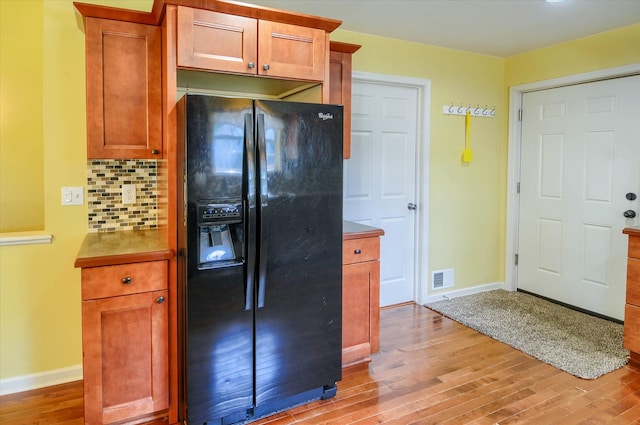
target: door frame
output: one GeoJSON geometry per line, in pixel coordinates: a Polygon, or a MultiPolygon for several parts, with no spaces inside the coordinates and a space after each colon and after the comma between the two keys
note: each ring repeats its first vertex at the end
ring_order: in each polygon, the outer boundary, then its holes
{"type": "Polygon", "coordinates": [[[509,87],[509,109],[507,183],[506,216],[505,280],[504,289],[514,291],[518,289],[517,270],[515,259],[519,244],[519,231],[518,227],[519,219],[519,195],[517,189],[520,177],[520,156],[522,136],[522,123],[519,117],[519,112],[522,108],[523,94],[530,92],[609,79],[636,75],[640,74],[640,63],[628,65],[573,75],[509,87]]]}
{"type": "Polygon", "coordinates": [[[428,265],[429,231],[429,188],[430,162],[430,122],[431,100],[431,80],[418,78],[354,71],[352,75],[352,82],[374,84],[417,89],[418,101],[416,140],[416,171],[415,180],[417,212],[415,219],[416,237],[414,243],[414,276],[413,301],[420,304],[426,303],[428,295],[428,283],[429,269],[428,265]]]}

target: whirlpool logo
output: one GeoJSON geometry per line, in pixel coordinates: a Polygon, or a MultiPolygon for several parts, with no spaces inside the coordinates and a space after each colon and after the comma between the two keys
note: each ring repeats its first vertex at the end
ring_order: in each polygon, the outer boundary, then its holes
{"type": "Polygon", "coordinates": [[[323,113],[319,112],[318,115],[318,117],[324,121],[324,120],[333,119],[333,115],[330,113],[323,113]]]}

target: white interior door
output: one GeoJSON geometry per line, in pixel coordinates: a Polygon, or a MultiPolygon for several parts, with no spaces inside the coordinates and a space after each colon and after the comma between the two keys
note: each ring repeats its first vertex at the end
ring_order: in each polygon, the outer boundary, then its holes
{"type": "Polygon", "coordinates": [[[527,93],[523,94],[518,261],[518,288],[613,318],[623,319],[626,287],[626,264],[627,240],[621,229],[638,224],[638,218],[625,218],[625,211],[638,212],[638,199],[627,199],[627,194],[640,194],[640,75],[527,93]]]}
{"type": "Polygon", "coordinates": [[[416,211],[408,208],[409,204],[416,204],[416,152],[418,121],[418,89],[414,87],[404,87],[374,82],[354,82],[352,90],[352,115],[351,158],[344,163],[344,219],[381,228],[386,232],[381,239],[381,306],[415,300],[414,289],[414,272],[416,211]]]}

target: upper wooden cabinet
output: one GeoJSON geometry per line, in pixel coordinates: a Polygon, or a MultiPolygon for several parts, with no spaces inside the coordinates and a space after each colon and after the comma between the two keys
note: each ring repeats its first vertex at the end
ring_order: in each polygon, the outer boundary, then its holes
{"type": "Polygon", "coordinates": [[[331,41],[330,46],[330,73],[329,80],[330,88],[329,103],[343,105],[344,109],[343,152],[344,159],[350,158],[351,115],[352,70],[352,55],[362,46],[358,45],[331,41]]]}
{"type": "Polygon", "coordinates": [[[285,23],[234,15],[212,11],[178,6],[177,53],[177,67],[182,68],[197,69],[300,80],[323,81],[325,77],[327,42],[327,34],[324,30],[285,23]]]}
{"type": "Polygon", "coordinates": [[[156,26],[87,17],[85,22],[86,34],[87,141],[87,158],[162,158],[162,91],[161,68],[161,28],[156,26]]]}

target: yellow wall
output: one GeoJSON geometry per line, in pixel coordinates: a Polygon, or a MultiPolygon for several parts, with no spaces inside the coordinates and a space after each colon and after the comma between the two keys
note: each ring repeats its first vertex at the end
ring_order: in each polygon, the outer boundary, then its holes
{"type": "MultiPolygon", "coordinates": [[[[42,81],[39,87],[30,73],[15,83],[20,93],[5,89],[5,77],[13,77],[6,67],[2,66],[2,141],[3,171],[0,192],[8,191],[17,180],[4,180],[5,165],[10,169],[15,165],[26,174],[40,175],[40,213],[45,221],[36,227],[54,235],[52,244],[0,247],[0,379],[53,370],[80,364],[82,360],[81,339],[80,272],[72,266],[87,228],[87,206],[61,207],[61,186],[86,186],[86,136],[85,111],[84,34],[79,28],[71,0],[0,0],[2,20],[2,61],[31,62],[25,52],[42,56],[32,61],[42,64],[38,73],[42,81]],[[31,137],[41,156],[34,160],[24,151],[6,158],[5,144],[13,140],[5,140],[5,123],[9,129],[18,127],[31,137]],[[24,33],[29,33],[28,42],[37,47],[39,39],[42,46],[34,51],[7,47],[20,44],[24,33]],[[4,94],[10,95],[16,115],[7,115],[5,108],[4,94]],[[29,101],[13,103],[18,94],[25,94],[29,101]],[[13,27],[26,29],[13,33],[4,31],[13,27]],[[5,28],[5,19],[12,24],[5,28]],[[29,121],[24,118],[29,113],[29,121]]],[[[150,11],[152,0],[131,3],[150,11]]],[[[11,210],[11,220],[18,222],[24,217],[21,212],[11,210]]],[[[122,5],[122,1],[114,0],[111,4],[122,5]]]]}
{"type": "Polygon", "coordinates": [[[507,58],[505,62],[505,87],[507,87],[572,75],[636,63],[640,63],[640,22],[633,25],[537,50],[507,58]]]}
{"type": "Polygon", "coordinates": [[[40,230],[44,227],[43,180],[43,137],[42,106],[43,72],[43,48],[42,3],[33,1],[3,0],[0,5],[0,232],[12,232],[28,230],[40,230]],[[23,25],[27,21],[31,25],[23,25]]]}
{"type": "Polygon", "coordinates": [[[504,234],[501,201],[505,185],[504,165],[506,152],[504,148],[502,129],[507,120],[504,93],[504,59],[442,48],[339,30],[332,34],[332,40],[359,44],[363,46],[353,57],[353,69],[359,71],[406,76],[431,80],[431,93],[430,164],[420,164],[430,169],[429,271],[451,267],[455,268],[455,289],[503,280],[504,234]],[[465,138],[465,120],[463,116],[443,115],[442,108],[450,103],[496,107],[496,118],[472,118],[471,144],[474,160],[468,164],[462,163],[461,159],[465,138]]]}
{"type": "MultiPolygon", "coordinates": [[[[431,119],[431,156],[430,173],[430,268],[456,267],[456,288],[503,280],[507,113],[505,86],[640,61],[637,41],[640,27],[635,26],[577,41],[573,47],[562,45],[507,59],[473,54],[338,30],[331,39],[364,45],[354,57],[354,70],[430,79],[432,84],[431,119]],[[442,115],[442,106],[451,102],[496,105],[496,118],[474,120],[472,135],[474,162],[463,166],[460,157],[464,144],[464,118],[442,115]],[[596,50],[603,43],[617,43],[615,49],[596,50]],[[572,57],[576,45],[584,54],[572,57]]],[[[22,161],[26,173],[40,173],[43,223],[39,227],[54,235],[53,244],[0,247],[0,379],[53,370],[81,364],[80,272],[73,268],[73,261],[87,228],[87,207],[60,207],[60,186],[86,186],[84,35],[78,27],[71,0],[42,0],[30,2],[19,0],[0,0],[3,39],[6,20],[29,31],[29,44],[36,47],[41,42],[42,69],[24,78],[26,82],[42,77],[42,87],[32,84],[29,94],[31,102],[19,108],[21,113],[34,109],[39,111],[28,124],[30,136],[42,154],[41,161],[22,161]],[[26,10],[15,3],[29,3],[26,10]]],[[[95,3],[150,10],[152,1],[99,0],[95,3]]],[[[24,53],[8,47],[3,40],[1,60],[25,61],[24,53]]],[[[17,123],[25,128],[24,118],[8,118],[2,98],[2,132],[17,123]]],[[[1,67],[4,97],[7,67],[1,67]]],[[[12,161],[24,160],[26,153],[19,153],[12,161]]],[[[23,31],[9,34],[10,43],[23,31]]],[[[0,191],[6,190],[3,174],[0,191]]]]}

